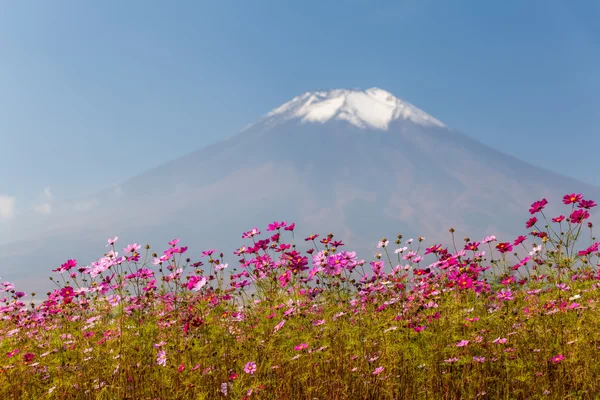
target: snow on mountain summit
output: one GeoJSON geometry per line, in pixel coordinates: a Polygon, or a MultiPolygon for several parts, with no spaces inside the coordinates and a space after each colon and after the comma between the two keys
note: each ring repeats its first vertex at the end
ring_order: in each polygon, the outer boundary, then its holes
{"type": "Polygon", "coordinates": [[[361,128],[370,128],[382,130],[387,130],[390,123],[395,120],[401,119],[408,120],[416,124],[427,126],[445,127],[444,124],[408,102],[397,98],[387,91],[377,88],[371,88],[364,91],[341,89],[326,91],[309,92],[297,97],[268,113],[265,118],[272,120],[286,120],[298,118],[305,122],[317,122],[324,123],[330,120],[345,120],[352,124],[361,128]]]}

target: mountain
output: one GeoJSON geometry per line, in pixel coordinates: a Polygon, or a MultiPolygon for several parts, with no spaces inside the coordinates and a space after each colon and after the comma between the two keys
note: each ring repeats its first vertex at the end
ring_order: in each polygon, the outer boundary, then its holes
{"type": "Polygon", "coordinates": [[[373,88],[366,90],[336,90],[305,93],[276,108],[238,134],[124,181],[117,192],[112,188],[91,197],[62,205],[29,240],[0,246],[0,264],[3,278],[37,287],[47,280],[48,271],[68,258],[76,257],[83,265],[104,254],[106,238],[119,235],[121,248],[129,242],[149,243],[160,253],[168,240],[178,237],[194,251],[191,258],[198,258],[200,250],[216,247],[223,250],[233,262],[231,251],[242,245],[241,232],[256,227],[262,230],[273,220],[295,221],[298,227],[297,243],[304,243],[302,238],[316,232],[322,235],[332,232],[365,258],[371,257],[377,242],[383,235],[393,239],[398,232],[408,236],[424,235],[429,243],[451,241],[448,230],[452,226],[457,232],[457,242],[467,235],[475,239],[491,233],[508,241],[525,232],[528,205],[544,196],[551,202],[548,211],[561,210],[559,201],[564,193],[581,192],[588,198],[600,200],[600,188],[548,171],[494,150],[467,136],[451,129],[427,113],[381,89],[373,88]]]}

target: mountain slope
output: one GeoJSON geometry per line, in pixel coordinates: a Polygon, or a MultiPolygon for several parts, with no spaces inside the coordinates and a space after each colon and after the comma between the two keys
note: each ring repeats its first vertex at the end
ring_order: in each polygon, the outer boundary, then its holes
{"type": "Polygon", "coordinates": [[[229,252],[243,243],[239,233],[255,226],[261,228],[274,220],[296,221],[301,238],[315,232],[333,232],[365,257],[370,257],[377,241],[384,235],[393,238],[399,231],[405,235],[425,235],[428,240],[449,242],[448,228],[454,227],[461,238],[468,234],[474,238],[489,234],[510,239],[525,232],[523,221],[527,216],[527,208],[532,201],[545,196],[554,203],[566,192],[580,191],[590,198],[600,199],[600,189],[534,166],[494,150],[466,136],[449,129],[441,122],[410,104],[380,89],[370,89],[366,91],[347,90],[307,93],[277,108],[239,134],[192,153],[123,182],[119,197],[111,189],[90,199],[96,206],[84,212],[68,212],[37,239],[35,251],[30,242],[5,246],[0,256],[0,265],[8,265],[9,275],[44,274],[66,258],[77,256],[86,264],[106,250],[102,245],[109,236],[119,235],[122,241],[146,241],[160,251],[167,240],[177,237],[197,250],[215,247],[229,252]],[[32,267],[31,259],[47,261],[32,267]],[[75,237],[79,242],[76,249],[69,246],[75,237]]]}

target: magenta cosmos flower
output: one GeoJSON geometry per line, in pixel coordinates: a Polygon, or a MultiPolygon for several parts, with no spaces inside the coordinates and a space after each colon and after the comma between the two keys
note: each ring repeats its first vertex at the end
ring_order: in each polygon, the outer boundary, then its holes
{"type": "Polygon", "coordinates": [[[308,348],[308,343],[302,343],[300,344],[296,346],[295,345],[295,350],[298,351],[304,350],[304,349],[308,348]]]}
{"type": "Polygon", "coordinates": [[[579,201],[583,200],[583,196],[582,194],[578,194],[572,193],[573,194],[568,194],[563,197],[563,202],[566,206],[567,205],[579,202],[579,201]]]}
{"type": "Polygon", "coordinates": [[[558,363],[564,360],[565,358],[566,357],[562,354],[559,354],[551,358],[551,361],[554,363],[558,363]]]}
{"type": "Polygon", "coordinates": [[[530,214],[534,214],[539,212],[543,210],[544,208],[548,203],[548,202],[544,197],[542,200],[534,202],[531,206],[529,210],[530,214]]]}
{"type": "Polygon", "coordinates": [[[502,242],[504,243],[499,243],[496,245],[496,249],[501,253],[505,253],[513,250],[513,245],[508,242],[502,242]]]}
{"type": "Polygon", "coordinates": [[[328,257],[323,267],[324,272],[328,275],[333,276],[341,274],[343,270],[348,263],[348,261],[340,254],[335,254],[328,257]]]}
{"type": "Polygon", "coordinates": [[[531,217],[526,223],[526,228],[528,229],[532,227],[537,223],[538,219],[535,217],[531,217]]]}
{"type": "Polygon", "coordinates": [[[588,209],[598,206],[597,205],[593,200],[580,200],[578,204],[578,207],[588,209]]]}
{"type": "Polygon", "coordinates": [[[590,217],[590,215],[588,211],[584,209],[576,209],[570,216],[571,222],[580,224],[581,223],[586,219],[590,217]]]}

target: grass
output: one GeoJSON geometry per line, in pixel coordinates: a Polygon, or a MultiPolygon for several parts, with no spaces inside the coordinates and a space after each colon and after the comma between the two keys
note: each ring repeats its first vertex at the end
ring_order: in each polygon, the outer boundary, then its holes
{"type": "Polygon", "coordinates": [[[160,256],[131,243],[118,255],[115,238],[109,240],[110,251],[91,265],[81,266],[71,259],[54,271],[56,288],[40,304],[25,302],[36,295],[19,292],[10,282],[0,283],[6,295],[0,310],[0,398],[5,399],[375,399],[594,399],[599,397],[600,337],[598,246],[587,218],[594,204],[573,193],[564,197],[570,217],[542,222],[545,200],[531,204],[530,234],[505,243],[490,237],[456,246],[424,245],[424,240],[404,241],[399,234],[393,251],[387,238],[379,242],[380,253],[370,262],[359,260],[331,235],[320,239],[317,234],[304,239],[314,247],[303,254],[295,249],[293,224],[271,223],[263,240],[256,229],[243,234],[248,244],[237,251],[238,266],[227,265],[223,255],[206,250],[198,262],[185,257],[188,250],[174,239],[160,256]]]}

